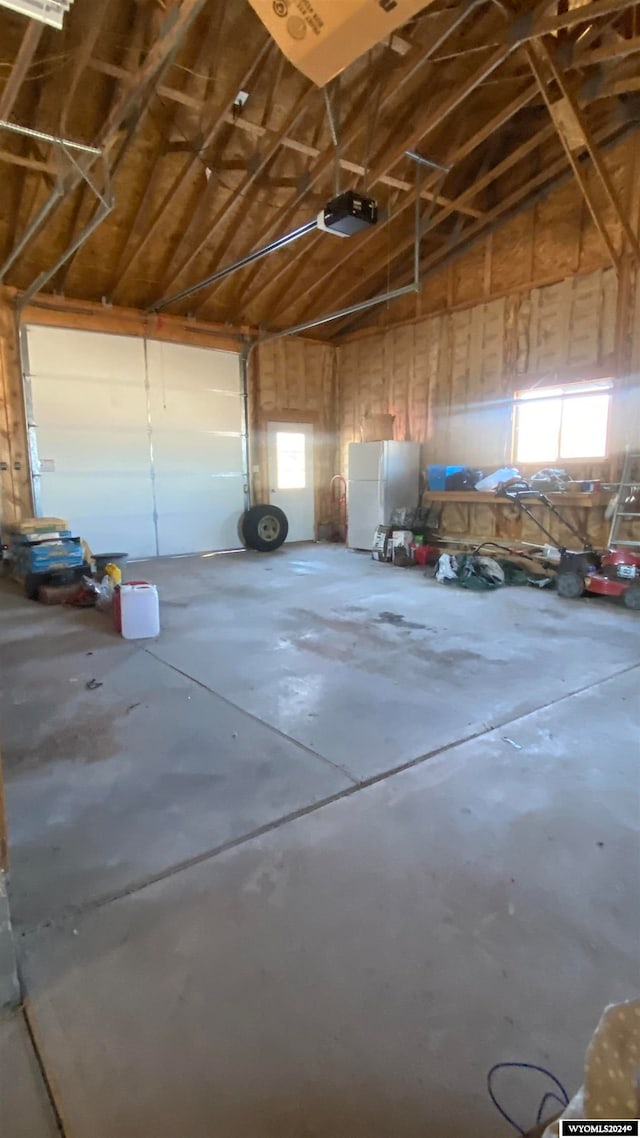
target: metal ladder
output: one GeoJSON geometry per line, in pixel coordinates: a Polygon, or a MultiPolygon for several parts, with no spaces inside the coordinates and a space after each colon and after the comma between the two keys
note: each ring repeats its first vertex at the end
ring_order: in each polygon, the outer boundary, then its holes
{"type": "Polygon", "coordinates": [[[640,519],[640,509],[634,512],[625,509],[625,492],[635,487],[639,488],[637,497],[640,501],[640,452],[632,452],[628,449],[625,454],[621,481],[617,490],[615,510],[612,517],[609,538],[609,547],[621,546],[626,547],[640,547],[640,541],[636,540],[621,539],[618,535],[624,520],[630,518],[640,519]]]}

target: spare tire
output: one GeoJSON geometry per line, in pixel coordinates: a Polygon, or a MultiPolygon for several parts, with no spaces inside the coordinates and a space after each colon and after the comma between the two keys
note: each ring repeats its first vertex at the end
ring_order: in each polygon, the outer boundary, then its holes
{"type": "Polygon", "coordinates": [[[254,505],[244,514],[241,524],[242,535],[246,545],[250,548],[262,552],[270,552],[279,548],[286,539],[288,532],[288,521],[283,511],[277,507],[269,504],[254,505]]]}

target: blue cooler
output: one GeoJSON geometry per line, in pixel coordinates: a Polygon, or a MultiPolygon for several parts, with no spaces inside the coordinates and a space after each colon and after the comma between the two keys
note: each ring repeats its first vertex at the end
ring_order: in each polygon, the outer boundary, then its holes
{"type": "Polygon", "coordinates": [[[426,472],[428,483],[428,489],[434,491],[444,491],[446,488],[446,480],[452,474],[457,473],[466,469],[465,465],[436,465],[427,466],[426,472]]]}

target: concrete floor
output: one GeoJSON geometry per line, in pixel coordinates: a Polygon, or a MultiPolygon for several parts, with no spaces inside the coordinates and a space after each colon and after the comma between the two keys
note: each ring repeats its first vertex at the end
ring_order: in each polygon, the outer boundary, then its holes
{"type": "MultiPolygon", "coordinates": [[[[640,617],[593,597],[574,603],[528,588],[468,594],[334,547],[307,546],[277,553],[168,560],[134,567],[161,586],[163,631],[158,641],[134,644],[117,638],[102,615],[29,605],[8,585],[0,595],[3,676],[1,710],[12,857],[10,888],[28,1022],[55,1107],[68,1138],[335,1138],[410,1138],[508,1135],[486,1094],[486,1071],[496,1061],[518,1059],[546,1065],[573,1091],[580,1083],[584,1048],[604,1005],[637,992],[638,736],[640,617]]],[[[0,1071],[6,1065],[0,1120],[2,1138],[57,1132],[23,1018],[0,1021],[0,1071]],[[42,1121],[25,1126],[24,1100],[42,1121]]],[[[513,1074],[501,1084],[505,1104],[528,1128],[546,1084],[513,1074]]]]}

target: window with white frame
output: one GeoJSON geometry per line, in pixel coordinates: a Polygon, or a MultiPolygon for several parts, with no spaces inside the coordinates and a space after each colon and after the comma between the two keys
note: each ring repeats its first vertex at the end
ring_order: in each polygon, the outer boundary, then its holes
{"type": "Polygon", "coordinates": [[[553,464],[574,459],[593,459],[606,457],[611,393],[613,385],[611,380],[603,380],[533,388],[516,394],[514,405],[514,460],[518,463],[538,463],[553,464]]]}

